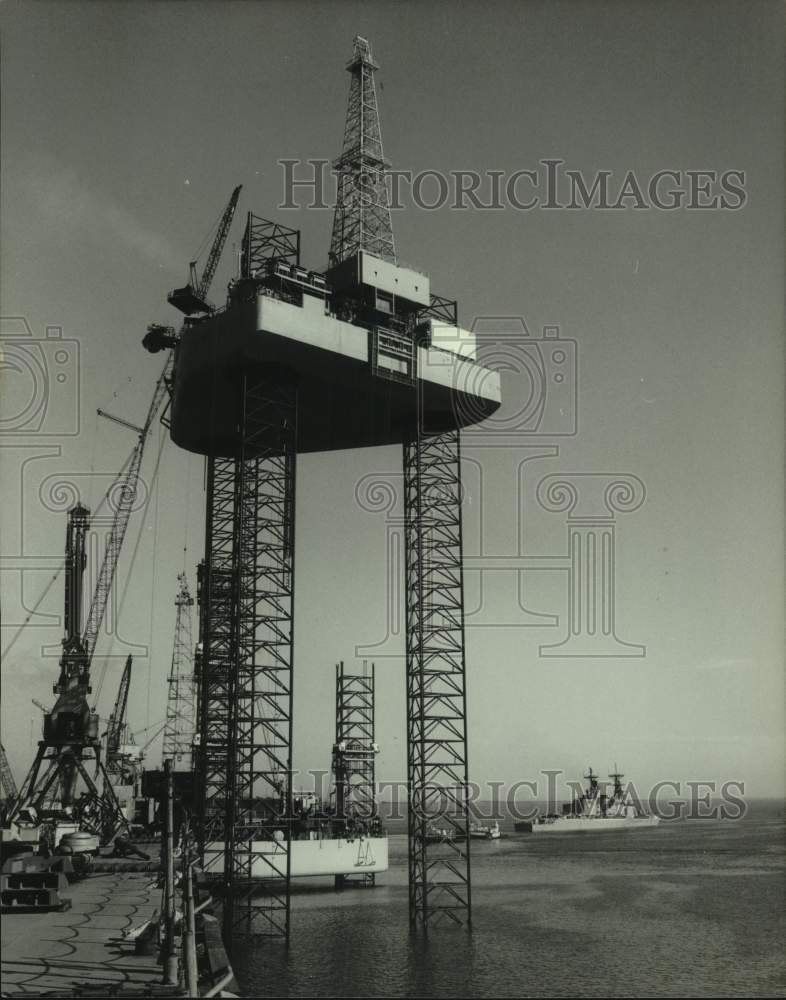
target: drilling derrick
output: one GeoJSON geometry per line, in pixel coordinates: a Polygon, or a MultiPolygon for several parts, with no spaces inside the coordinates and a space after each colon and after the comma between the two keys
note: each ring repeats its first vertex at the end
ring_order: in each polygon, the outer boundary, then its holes
{"type": "Polygon", "coordinates": [[[303,267],[299,232],[249,213],[243,243],[240,277],[230,283],[226,308],[191,320],[177,340],[170,432],[177,445],[208,457],[206,552],[200,592],[201,638],[199,749],[197,768],[203,868],[224,893],[224,940],[243,934],[288,935],[292,845],[292,690],[294,618],[295,471],[297,454],[395,444],[403,449],[407,624],[407,739],[411,803],[409,834],[410,920],[424,928],[444,917],[466,924],[470,918],[461,510],[460,429],[490,416],[501,405],[499,375],[478,362],[474,335],[458,325],[456,302],[432,293],[428,275],[397,264],[384,181],[385,168],[373,76],[376,69],[367,40],[356,38],[349,67],[351,81],[329,265],[325,273],[303,267]],[[435,845],[431,827],[436,819],[451,824],[454,835],[435,845]],[[377,196],[360,197],[365,187],[377,196]]]}
{"type": "MultiPolygon", "coordinates": [[[[335,787],[335,812],[337,819],[345,823],[349,835],[371,829],[377,822],[375,759],[378,749],[375,739],[375,671],[372,663],[370,673],[365,663],[361,674],[352,674],[346,671],[343,661],[336,665],[336,739],[333,750],[333,768],[335,787]]],[[[375,885],[375,874],[361,871],[348,875],[336,875],[335,880],[336,888],[342,888],[348,884],[375,885]]]]}
{"type": "Polygon", "coordinates": [[[389,166],[384,157],[374,78],[378,66],[374,63],[369,42],[361,37],[355,37],[353,57],[346,66],[351,75],[351,80],[342,153],[333,163],[337,179],[337,195],[329,257],[331,268],[362,249],[383,260],[396,264],[396,255],[386,183],[386,172],[389,166]]]}
{"type": "Polygon", "coordinates": [[[166,724],[163,743],[163,759],[170,759],[175,770],[188,771],[192,770],[192,748],[196,728],[196,704],[191,611],[194,601],[190,594],[185,572],[178,575],[179,590],[175,600],[176,618],[172,661],[169,679],[166,724]]]}

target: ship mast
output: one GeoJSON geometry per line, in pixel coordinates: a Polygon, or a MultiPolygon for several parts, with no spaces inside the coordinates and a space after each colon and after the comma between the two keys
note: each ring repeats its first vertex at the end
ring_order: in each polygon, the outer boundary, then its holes
{"type": "Polygon", "coordinates": [[[614,771],[607,776],[614,782],[613,794],[612,799],[622,801],[623,797],[623,791],[622,780],[625,775],[619,772],[615,761],[614,767],[614,771]]]}

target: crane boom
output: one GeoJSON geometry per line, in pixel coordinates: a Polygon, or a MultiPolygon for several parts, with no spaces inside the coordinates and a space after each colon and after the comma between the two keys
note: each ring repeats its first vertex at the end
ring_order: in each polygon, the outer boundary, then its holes
{"type": "Polygon", "coordinates": [[[229,201],[224,212],[197,289],[197,293],[201,299],[207,295],[224,248],[238,201],[242,185],[238,185],[233,191],[229,201]]]}
{"type": "Polygon", "coordinates": [[[200,279],[196,280],[196,261],[190,264],[190,282],[183,287],[176,289],[169,294],[167,301],[186,315],[214,312],[214,308],[206,297],[208,293],[225,245],[237,205],[242,185],[238,185],[233,191],[219,223],[217,231],[200,279]]]}
{"type": "MultiPolygon", "coordinates": [[[[88,705],[86,696],[90,693],[90,668],[99,631],[102,626],[120,552],[137,492],[138,480],[146,439],[167,392],[173,364],[171,351],[156,385],[143,427],[134,429],[139,436],[135,447],[110,489],[108,500],[114,501],[115,511],[86,624],[81,633],[83,575],[86,564],[86,542],[90,511],[79,503],[70,510],[66,542],[65,630],[59,680],[53,689],[59,697],[50,713],[45,711],[43,733],[35,759],[5,820],[10,823],[23,808],[30,806],[37,810],[45,804],[54,784],[58,782],[60,807],[79,809],[79,821],[83,828],[99,833],[105,843],[127,823],[100,756],[99,717],[88,705]],[[84,761],[92,756],[102,780],[100,788],[85,768],[84,761]],[[77,780],[80,775],[88,790],[76,801],[77,780]]],[[[130,657],[120,686],[125,692],[116,704],[112,722],[120,722],[121,733],[130,676],[130,657]]]]}
{"type": "Polygon", "coordinates": [[[8,762],[6,752],[2,744],[0,742],[0,785],[2,793],[2,799],[9,803],[16,799],[18,791],[10,766],[8,762]]]}
{"type": "Polygon", "coordinates": [[[104,619],[108,598],[113,582],[119,556],[136,496],[139,476],[145,446],[149,431],[167,393],[167,385],[173,362],[171,353],[155,386],[153,397],[131,458],[110,489],[110,494],[114,499],[116,510],[107,541],[104,555],[82,638],[86,657],[86,670],[90,668],[98,635],[104,619]]]}
{"type": "Polygon", "coordinates": [[[117,753],[123,740],[123,735],[126,724],[126,715],[132,664],[132,656],[128,655],[124,669],[114,707],[109,722],[107,732],[107,752],[109,757],[117,753]]]}

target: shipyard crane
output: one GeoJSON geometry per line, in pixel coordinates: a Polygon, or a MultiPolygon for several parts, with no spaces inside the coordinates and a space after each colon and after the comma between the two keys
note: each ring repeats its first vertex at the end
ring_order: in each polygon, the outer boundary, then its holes
{"type": "Polygon", "coordinates": [[[122,747],[129,742],[126,714],[131,675],[132,658],[130,654],[126,660],[113,710],[110,716],[106,734],[106,753],[107,769],[110,774],[121,774],[123,760],[122,747]]]}
{"type": "Polygon", "coordinates": [[[219,223],[217,231],[206,261],[201,277],[197,278],[196,266],[197,262],[193,261],[189,264],[190,280],[184,287],[176,289],[169,294],[167,301],[186,315],[197,313],[210,313],[215,311],[215,307],[208,301],[207,296],[225,245],[237,205],[242,185],[238,185],[233,191],[219,223]]]}
{"type": "MultiPolygon", "coordinates": [[[[215,312],[215,307],[206,299],[223,252],[236,209],[242,185],[238,185],[234,190],[223,213],[201,277],[197,278],[195,261],[190,262],[189,267],[190,280],[186,285],[171,292],[166,300],[172,305],[188,316],[201,313],[209,314],[215,312]]],[[[145,349],[152,353],[174,348],[179,341],[179,334],[173,326],[154,323],[149,325],[142,342],[145,349]]]]}
{"type": "Polygon", "coordinates": [[[0,742],[0,790],[2,793],[2,802],[4,810],[9,807],[13,803],[17,796],[18,790],[9,764],[4,746],[0,742]]]}
{"type": "Polygon", "coordinates": [[[90,511],[79,503],[69,511],[66,537],[64,635],[59,678],[53,689],[58,698],[52,710],[45,714],[43,732],[35,759],[9,815],[11,821],[24,809],[40,810],[51,790],[59,783],[61,808],[74,811],[83,826],[109,840],[125,822],[100,754],[99,717],[89,706],[87,696],[91,693],[90,668],[134,502],[145,445],[150,429],[163,401],[172,364],[171,355],[157,381],[144,424],[140,428],[98,410],[103,415],[138,432],[138,441],[107,494],[115,509],[95,589],[83,629],[83,581],[86,564],[86,539],[90,521],[90,511]],[[95,776],[101,775],[101,790],[85,766],[85,760],[95,760],[95,776]],[[75,796],[77,779],[80,775],[87,789],[77,802],[75,796]]]}
{"type": "Polygon", "coordinates": [[[87,619],[83,639],[86,655],[86,669],[88,676],[99,631],[102,624],[120,553],[136,497],[140,471],[145,447],[151,427],[168,392],[168,381],[171,375],[173,360],[170,354],[156,384],[143,426],[139,427],[99,409],[96,413],[137,432],[137,442],[124,469],[110,488],[108,495],[113,498],[115,505],[115,514],[106,545],[105,552],[87,619]]]}

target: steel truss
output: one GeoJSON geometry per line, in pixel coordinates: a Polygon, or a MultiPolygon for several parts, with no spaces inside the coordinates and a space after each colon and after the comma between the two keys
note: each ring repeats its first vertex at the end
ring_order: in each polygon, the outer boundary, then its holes
{"type": "Polygon", "coordinates": [[[58,799],[65,799],[67,804],[73,808],[74,818],[81,828],[97,835],[106,844],[120,829],[127,829],[128,823],[123,815],[106,767],[101,759],[100,744],[96,742],[53,743],[44,739],[39,742],[37,754],[8,818],[13,820],[24,809],[31,808],[40,815],[43,811],[53,808],[58,799]],[[86,788],[79,798],[75,798],[76,783],[80,776],[86,788]]]}
{"type": "Polygon", "coordinates": [[[205,872],[221,878],[224,892],[224,939],[250,935],[288,938],[290,897],[292,685],[296,423],[296,390],[286,375],[271,376],[244,374],[240,450],[237,458],[209,459],[206,563],[203,577],[199,763],[198,776],[201,795],[201,848],[205,872]]]}
{"type": "MultiPolygon", "coordinates": [[[[371,664],[370,673],[365,663],[361,674],[353,674],[346,672],[343,661],[336,665],[336,739],[333,756],[336,798],[336,816],[346,819],[348,830],[368,830],[377,815],[375,771],[375,759],[377,751],[375,740],[375,666],[371,664]]],[[[355,874],[336,875],[335,884],[339,888],[349,885],[374,886],[376,874],[360,871],[355,874]]]]}
{"type": "Polygon", "coordinates": [[[337,177],[337,198],[334,217],[329,258],[331,267],[362,249],[382,259],[396,263],[396,254],[386,180],[387,162],[384,156],[374,77],[377,66],[373,59],[369,42],[358,35],[354,40],[352,58],[346,66],[351,76],[342,152],[333,164],[337,177]]]}
{"type": "Polygon", "coordinates": [[[254,277],[258,271],[264,273],[266,267],[272,260],[284,260],[296,265],[300,264],[300,232],[249,212],[242,243],[241,262],[241,275],[245,278],[254,277]]]}
{"type": "Polygon", "coordinates": [[[404,444],[404,503],[405,519],[407,638],[406,646],[408,734],[410,925],[425,929],[446,918],[460,924],[471,924],[471,896],[468,816],[468,792],[460,457],[459,430],[431,436],[419,432],[404,444]]]}
{"type": "Polygon", "coordinates": [[[192,747],[195,731],[195,699],[196,689],[194,668],[191,609],[195,603],[190,593],[185,573],[178,574],[178,592],[175,599],[176,617],[171,669],[168,681],[168,697],[162,757],[171,760],[174,770],[190,771],[192,762],[192,747]]]}

